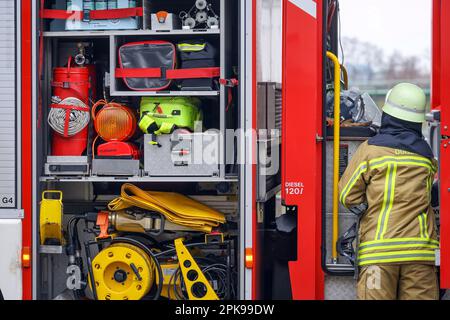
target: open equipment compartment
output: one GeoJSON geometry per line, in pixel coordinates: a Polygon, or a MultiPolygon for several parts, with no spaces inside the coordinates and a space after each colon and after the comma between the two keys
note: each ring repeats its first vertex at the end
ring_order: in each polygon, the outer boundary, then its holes
{"type": "MultiPolygon", "coordinates": [[[[228,129],[236,130],[245,127],[243,118],[239,116],[244,107],[232,82],[219,83],[219,79],[241,78],[242,48],[239,44],[241,33],[241,1],[212,0],[204,2],[211,4],[217,23],[212,27],[205,23],[190,29],[182,28],[183,21],[174,22],[171,30],[153,30],[151,24],[141,24],[138,30],[68,30],[52,27],[53,20],[43,19],[39,24],[45,31],[37,38],[40,66],[35,130],[36,150],[35,172],[37,183],[35,193],[37,255],[35,293],[37,299],[80,299],[85,296],[91,299],[146,299],[158,297],[165,299],[198,299],[205,298],[236,299],[246,296],[243,290],[244,254],[241,212],[243,197],[239,182],[239,165],[225,163],[229,151],[236,159],[239,139],[230,140],[232,147],[227,151],[224,132],[228,129]],[[129,90],[120,79],[115,78],[118,60],[117,56],[120,45],[141,41],[162,41],[176,43],[203,40],[216,47],[218,76],[216,90],[189,90],[143,91],[129,90]],[[186,104],[189,98],[201,102],[202,130],[193,132],[191,128],[182,127],[182,139],[175,144],[171,132],[161,129],[179,112],[163,105],[177,101],[186,104]],[[198,135],[216,135],[218,161],[206,170],[185,163],[183,157],[190,145],[194,150],[199,147],[190,139],[198,135]],[[116,211],[107,206],[127,187],[154,192],[156,203],[116,211]],[[111,108],[115,114],[129,114],[135,128],[119,139],[106,137],[113,125],[99,128],[99,118],[107,115],[106,108],[111,108]],[[71,128],[67,116],[75,117],[75,111],[90,114],[83,142],[83,151],[75,155],[68,132],[71,128]],[[156,104],[156,112],[149,112],[162,132],[157,133],[141,123],[143,117],[142,106],[144,100],[156,104]],[[180,214],[179,202],[169,200],[172,196],[186,202],[199,216],[180,219],[178,225],[169,212],[180,214]],[[127,261],[124,257],[111,264],[101,257],[123,250],[132,256],[133,263],[123,266],[127,261]],[[209,281],[191,281],[192,287],[181,284],[181,277],[186,280],[184,272],[197,272],[200,280],[206,275],[209,281]],[[60,146],[55,146],[56,125],[60,126],[60,133],[66,154],[54,155],[60,146]],[[71,95],[86,103],[72,106],[60,92],[75,88],[71,95]],[[183,159],[171,166],[168,162],[171,158],[163,152],[179,152],[183,159]],[[185,246],[194,257],[182,257],[173,247],[185,246]],[[155,159],[146,160],[146,149],[152,147],[159,149],[155,159]],[[47,211],[51,206],[63,212],[60,221],[47,211]],[[115,296],[110,288],[115,285],[116,291],[131,284],[135,287],[115,296]],[[98,271],[114,267],[118,268],[109,279],[98,271]],[[124,153],[112,157],[109,149],[118,145],[124,153]],[[86,83],[88,96],[80,98],[80,85],[86,83]],[[181,266],[181,262],[186,259],[199,268],[181,266]],[[161,280],[159,271],[173,275],[175,280],[165,277],[161,280]],[[101,99],[107,100],[104,104],[100,103],[93,115],[92,108],[101,99]],[[53,109],[63,109],[59,115],[49,115],[53,109]],[[155,250],[168,253],[154,258],[155,250]],[[57,79],[58,71],[68,77],[61,80],[57,79]],[[57,228],[50,232],[48,228],[52,222],[57,228]],[[218,264],[218,269],[210,270],[208,266],[218,264]],[[41,195],[45,190],[50,192],[41,200],[41,195]],[[56,197],[54,191],[62,195],[62,201],[56,197]],[[201,225],[192,227],[189,220],[201,225]],[[117,232],[120,238],[108,237],[117,232]],[[74,80],[74,74],[84,76],[74,80]],[[184,237],[184,243],[175,242],[184,237]],[[154,204],[166,203],[163,207],[154,204]],[[158,122],[161,117],[167,121],[158,122]]],[[[157,11],[185,11],[198,14],[199,10],[191,11],[198,1],[172,1],[145,1],[142,19],[149,22],[157,11]]],[[[57,9],[52,1],[46,1],[44,9],[57,9]]],[[[171,18],[177,21],[178,12],[171,18]]]]}

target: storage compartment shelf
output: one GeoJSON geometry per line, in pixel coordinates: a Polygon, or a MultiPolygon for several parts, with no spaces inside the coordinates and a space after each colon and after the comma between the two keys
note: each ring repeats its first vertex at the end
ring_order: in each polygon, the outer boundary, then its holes
{"type": "Polygon", "coordinates": [[[55,38],[69,38],[98,37],[121,36],[152,36],[159,35],[157,36],[186,35],[220,35],[221,32],[220,29],[196,29],[192,30],[176,30],[166,31],[144,30],[113,30],[91,31],[48,31],[43,33],[44,37],[55,38]]]}
{"type": "Polygon", "coordinates": [[[139,97],[148,96],[185,96],[190,97],[195,96],[199,97],[206,96],[219,96],[221,91],[115,91],[111,92],[111,96],[135,96],[139,97]]]}
{"type": "Polygon", "coordinates": [[[60,177],[52,176],[43,176],[38,179],[42,182],[239,182],[237,177],[218,178],[210,177],[141,177],[137,176],[133,177],[122,177],[116,176],[112,177],[102,176],[68,177],[58,176],[60,177]]]}

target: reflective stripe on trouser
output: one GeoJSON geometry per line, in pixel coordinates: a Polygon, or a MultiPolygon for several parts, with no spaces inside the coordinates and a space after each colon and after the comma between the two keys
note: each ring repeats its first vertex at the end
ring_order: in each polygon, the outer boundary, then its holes
{"type": "Polygon", "coordinates": [[[357,290],[358,299],[363,300],[439,300],[439,287],[436,267],[432,265],[419,264],[389,265],[374,265],[361,268],[360,275],[358,279],[357,290]]]}

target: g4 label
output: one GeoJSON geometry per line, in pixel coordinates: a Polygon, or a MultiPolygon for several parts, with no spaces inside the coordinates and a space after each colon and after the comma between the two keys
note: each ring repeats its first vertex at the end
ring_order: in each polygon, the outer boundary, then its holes
{"type": "Polygon", "coordinates": [[[14,207],[15,203],[15,197],[10,195],[0,195],[0,207],[14,207]]]}

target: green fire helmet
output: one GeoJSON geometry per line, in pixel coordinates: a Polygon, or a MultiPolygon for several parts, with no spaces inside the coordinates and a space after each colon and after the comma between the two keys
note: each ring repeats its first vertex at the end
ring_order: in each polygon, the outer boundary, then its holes
{"type": "Polygon", "coordinates": [[[402,83],[397,85],[392,89],[391,89],[387,95],[385,104],[382,111],[396,118],[407,121],[417,123],[422,123],[425,121],[426,105],[426,96],[423,90],[419,87],[413,84],[407,83],[402,83]]]}

